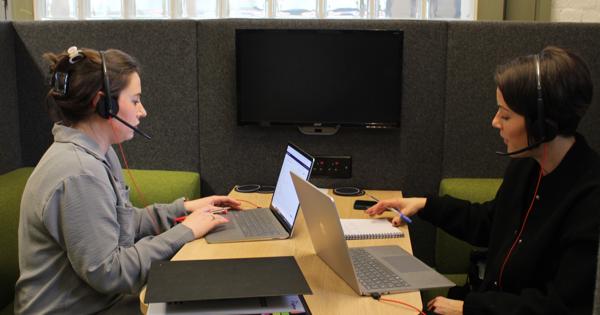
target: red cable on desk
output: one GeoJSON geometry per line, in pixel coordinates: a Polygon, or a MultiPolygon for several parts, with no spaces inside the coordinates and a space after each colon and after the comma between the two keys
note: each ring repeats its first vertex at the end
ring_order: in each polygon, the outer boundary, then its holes
{"type": "Polygon", "coordinates": [[[381,297],[377,300],[388,302],[400,304],[406,306],[415,310],[420,314],[423,315],[427,315],[422,311],[420,310],[416,307],[407,303],[397,300],[385,298],[381,298],[381,297]]]}

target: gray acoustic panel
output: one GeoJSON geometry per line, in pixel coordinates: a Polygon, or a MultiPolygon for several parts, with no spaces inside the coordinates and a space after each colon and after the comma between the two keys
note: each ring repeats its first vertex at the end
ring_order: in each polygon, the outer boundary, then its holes
{"type": "MultiPolygon", "coordinates": [[[[538,53],[546,45],[555,45],[570,48],[577,52],[588,62],[596,85],[594,94],[599,96],[600,72],[600,43],[596,39],[600,34],[600,24],[561,23],[449,22],[448,31],[446,102],[445,118],[446,124],[444,146],[443,177],[501,177],[510,158],[497,156],[494,152],[506,150],[498,131],[490,125],[497,108],[494,78],[495,67],[519,56],[538,53]]],[[[600,123],[600,99],[596,96],[589,111],[584,118],[579,129],[596,150],[600,150],[600,135],[592,128],[600,123]]]]}
{"type": "Polygon", "coordinates": [[[600,246],[598,250],[597,270],[596,279],[596,283],[594,303],[594,315],[600,315],[600,246]]]}
{"type": "Polygon", "coordinates": [[[0,46],[3,50],[0,54],[0,111],[3,113],[0,116],[0,152],[0,174],[5,173],[21,166],[21,153],[18,105],[16,78],[14,30],[12,24],[8,22],[0,22],[0,46]]]}
{"type": "Polygon", "coordinates": [[[45,110],[45,100],[48,66],[41,57],[44,52],[60,52],[73,45],[97,49],[117,48],[129,53],[140,62],[142,69],[142,101],[148,113],[147,117],[141,121],[140,128],[154,137],[151,141],[138,136],[123,145],[131,168],[183,170],[198,171],[198,90],[196,70],[196,26],[194,21],[77,21],[73,22],[14,22],[17,35],[17,61],[20,114],[24,164],[35,165],[52,140],[50,131],[51,123],[45,110]]]}
{"type": "MultiPolygon", "coordinates": [[[[275,185],[286,143],[292,141],[313,155],[350,155],[353,159],[352,178],[343,180],[312,179],[319,187],[330,187],[351,185],[372,189],[399,189],[408,195],[436,194],[440,180],[443,132],[444,88],[439,88],[445,86],[446,24],[442,22],[398,21],[302,20],[217,20],[198,22],[198,57],[200,156],[200,169],[203,193],[226,193],[236,184],[258,183],[275,185]],[[404,31],[403,74],[401,127],[393,130],[374,130],[343,128],[335,136],[308,136],[299,133],[295,127],[274,127],[238,126],[236,119],[235,28],[344,29],[396,29],[404,31]]],[[[414,224],[411,229],[415,254],[431,264],[433,255],[433,230],[428,224],[414,224]]]]}
{"type": "Polygon", "coordinates": [[[291,140],[313,155],[351,155],[353,159],[353,177],[347,180],[314,180],[322,186],[355,185],[368,188],[387,189],[402,189],[406,192],[420,194],[436,192],[439,181],[443,124],[444,90],[433,88],[445,85],[444,76],[433,74],[445,72],[446,23],[424,23],[411,21],[285,20],[220,20],[216,21],[199,21],[198,26],[198,65],[200,132],[201,174],[207,185],[203,187],[218,193],[226,193],[236,184],[252,183],[275,184],[286,143],[291,140]],[[391,130],[374,130],[343,128],[335,136],[308,136],[299,133],[295,127],[275,127],[237,126],[235,82],[235,51],[234,36],[236,28],[282,28],[371,29],[395,29],[404,30],[404,54],[403,75],[401,128],[391,130]]]}

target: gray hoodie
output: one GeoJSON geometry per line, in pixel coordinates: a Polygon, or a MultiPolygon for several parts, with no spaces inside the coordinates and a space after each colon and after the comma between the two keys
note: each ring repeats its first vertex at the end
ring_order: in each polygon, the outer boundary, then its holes
{"type": "Polygon", "coordinates": [[[184,214],[183,197],[170,204],[155,204],[143,209],[136,208],[131,205],[128,188],[124,182],[119,161],[111,146],[105,156],[100,150],[98,144],[79,130],[56,124],[53,128],[54,142],[43,156],[26,184],[21,202],[19,228],[19,260],[20,276],[16,284],[15,314],[32,314],[61,313],[80,314],[95,313],[111,307],[127,294],[137,294],[146,281],[151,262],[157,260],[168,260],[187,242],[194,239],[192,231],[181,224],[171,228],[173,218],[184,214]],[[154,237],[155,221],[164,233],[154,237]]]}

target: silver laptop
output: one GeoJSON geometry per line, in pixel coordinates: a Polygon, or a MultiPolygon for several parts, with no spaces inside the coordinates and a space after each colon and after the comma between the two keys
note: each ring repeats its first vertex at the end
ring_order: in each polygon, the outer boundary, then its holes
{"type": "Polygon", "coordinates": [[[303,178],[292,174],[292,180],[299,198],[301,206],[313,245],[318,256],[351,287],[360,295],[369,295],[374,293],[385,294],[431,288],[455,286],[455,284],[398,246],[377,246],[348,248],[341,225],[337,209],[333,198],[321,191],[303,178]]]}
{"type": "Polygon", "coordinates": [[[217,243],[266,240],[291,238],[299,209],[299,202],[289,174],[292,172],[305,179],[309,178],[314,162],[314,158],[290,142],[287,147],[277,182],[269,208],[261,208],[238,211],[229,211],[225,216],[230,222],[218,226],[205,237],[207,243],[217,243]]]}

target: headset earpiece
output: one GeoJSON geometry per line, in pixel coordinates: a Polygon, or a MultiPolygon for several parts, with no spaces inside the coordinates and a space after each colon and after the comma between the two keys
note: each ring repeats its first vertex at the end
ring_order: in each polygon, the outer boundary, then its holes
{"type": "Polygon", "coordinates": [[[102,117],[106,119],[113,117],[118,113],[119,109],[119,107],[118,102],[116,98],[112,98],[108,99],[106,96],[102,96],[101,98],[96,106],[96,112],[102,117]]]}
{"type": "Polygon", "coordinates": [[[111,96],[109,79],[108,77],[104,51],[99,51],[102,63],[101,65],[103,78],[103,86],[102,91],[104,95],[97,105],[96,110],[99,115],[105,119],[114,118],[120,122],[144,137],[150,140],[151,138],[150,136],[121,118],[117,115],[119,111],[119,107],[117,99],[111,96]]]}
{"type": "Polygon", "coordinates": [[[97,105],[96,108],[97,113],[102,117],[106,119],[116,116],[119,110],[118,100],[111,96],[109,78],[107,72],[107,68],[105,58],[104,51],[100,51],[103,84],[102,91],[104,95],[97,105]]]}
{"type": "Polygon", "coordinates": [[[546,118],[545,107],[543,97],[543,92],[541,82],[541,74],[540,55],[536,53],[535,57],[536,87],[536,93],[537,97],[536,104],[536,120],[531,120],[526,118],[526,124],[528,133],[534,142],[546,142],[550,141],[556,137],[558,130],[558,125],[553,120],[546,118]]]}

